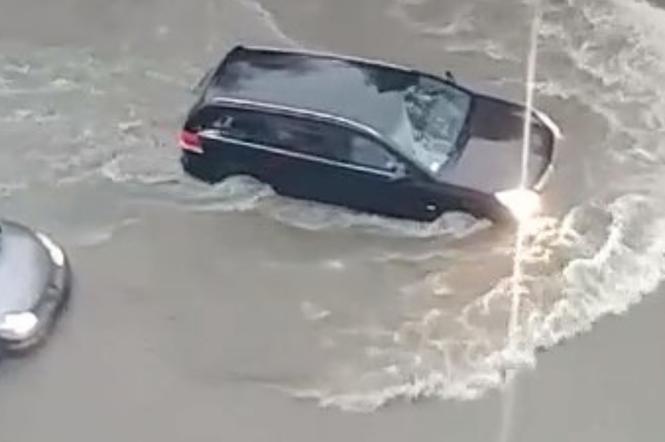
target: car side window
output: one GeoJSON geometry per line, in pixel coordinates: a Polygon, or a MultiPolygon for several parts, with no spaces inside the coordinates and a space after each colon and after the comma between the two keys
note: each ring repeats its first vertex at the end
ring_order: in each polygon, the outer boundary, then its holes
{"type": "Polygon", "coordinates": [[[268,132],[268,125],[264,116],[260,114],[249,111],[234,111],[226,114],[223,118],[217,120],[215,124],[215,129],[219,130],[222,135],[234,138],[240,140],[255,143],[264,144],[269,141],[268,132]]]}
{"type": "Polygon", "coordinates": [[[358,134],[352,134],[349,141],[348,161],[353,164],[379,169],[384,170],[392,170],[399,164],[393,155],[386,150],[386,148],[368,137],[358,134]]]}
{"type": "Polygon", "coordinates": [[[381,145],[366,137],[346,129],[329,124],[286,117],[275,117],[270,119],[270,128],[271,144],[297,152],[349,164],[364,166],[384,170],[393,170],[397,162],[393,156],[381,145]]]}
{"type": "Polygon", "coordinates": [[[220,111],[212,106],[206,106],[196,111],[196,112],[190,119],[188,123],[193,129],[197,130],[201,130],[210,129],[213,122],[216,118],[220,111]]]}
{"type": "Polygon", "coordinates": [[[393,171],[399,162],[384,146],[368,137],[350,130],[322,122],[312,121],[287,116],[267,114],[245,110],[210,107],[202,110],[199,119],[201,129],[219,131],[220,135],[243,141],[272,146],[298,153],[365,167],[388,171],[393,171]]]}
{"type": "Polygon", "coordinates": [[[203,110],[199,121],[202,130],[213,130],[218,131],[220,135],[244,141],[258,143],[265,143],[267,140],[267,127],[264,116],[255,112],[215,107],[211,107],[203,110]]]}
{"type": "Polygon", "coordinates": [[[285,116],[268,114],[246,110],[222,108],[203,109],[199,118],[201,129],[218,131],[220,135],[238,140],[282,148],[290,151],[328,158],[333,158],[332,150],[342,142],[335,139],[334,131],[328,130],[327,126],[314,122],[285,116]]]}
{"type": "Polygon", "coordinates": [[[294,152],[323,158],[337,160],[335,152],[339,147],[344,145],[343,133],[331,126],[321,123],[288,117],[278,116],[274,116],[269,119],[269,128],[270,144],[287,149],[294,152]]]}

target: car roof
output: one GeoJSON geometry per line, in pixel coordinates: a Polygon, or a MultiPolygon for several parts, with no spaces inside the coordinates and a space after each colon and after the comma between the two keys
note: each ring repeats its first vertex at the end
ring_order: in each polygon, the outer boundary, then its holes
{"type": "Polygon", "coordinates": [[[227,98],[305,110],[350,120],[373,129],[388,138],[388,134],[397,127],[404,114],[403,98],[398,94],[384,93],[388,90],[406,88],[416,77],[425,75],[404,67],[383,63],[325,54],[266,48],[251,48],[239,46],[233,49],[226,57],[210,80],[205,93],[205,101],[210,102],[227,98]]]}

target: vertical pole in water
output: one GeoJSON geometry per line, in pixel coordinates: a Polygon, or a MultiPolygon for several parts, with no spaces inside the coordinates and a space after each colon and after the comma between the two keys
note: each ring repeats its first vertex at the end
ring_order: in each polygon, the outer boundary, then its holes
{"type": "MultiPolygon", "coordinates": [[[[531,27],[525,84],[526,88],[526,97],[523,133],[522,160],[520,188],[524,189],[528,187],[529,181],[529,165],[531,133],[531,127],[533,115],[534,92],[536,71],[539,32],[541,20],[541,0],[532,0],[533,16],[531,27]]],[[[522,292],[521,282],[523,277],[522,272],[522,264],[525,229],[523,222],[518,225],[517,237],[515,244],[513,270],[511,285],[512,296],[508,335],[508,351],[515,344],[519,330],[519,314],[522,292]]],[[[507,391],[504,392],[502,408],[501,425],[498,442],[508,442],[511,437],[514,416],[516,395],[513,373],[511,369],[507,373],[507,391]]]]}
{"type": "MultiPolygon", "coordinates": [[[[540,0],[533,0],[533,18],[531,26],[525,85],[526,92],[525,107],[525,113],[523,126],[522,162],[520,187],[524,189],[528,187],[529,181],[529,166],[531,138],[531,129],[533,118],[534,94],[538,47],[538,38],[541,20],[540,0]]],[[[512,302],[509,327],[509,337],[511,344],[519,328],[519,315],[521,290],[520,283],[522,279],[522,258],[525,226],[520,222],[518,229],[514,253],[514,264],[512,280],[512,302]]]]}
{"type": "Polygon", "coordinates": [[[536,69],[538,49],[538,38],[541,19],[540,0],[533,0],[534,15],[531,26],[529,49],[527,63],[527,69],[525,82],[526,90],[526,99],[525,107],[526,112],[524,120],[523,133],[522,160],[522,168],[521,187],[525,189],[528,185],[529,171],[530,144],[531,138],[531,127],[533,115],[533,107],[536,69]]]}

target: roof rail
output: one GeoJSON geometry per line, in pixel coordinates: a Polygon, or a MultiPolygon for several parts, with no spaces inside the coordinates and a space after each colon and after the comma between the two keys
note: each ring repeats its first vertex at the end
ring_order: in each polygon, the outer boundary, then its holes
{"type": "Polygon", "coordinates": [[[283,105],[262,101],[237,98],[225,96],[216,96],[209,102],[213,104],[228,105],[241,109],[265,110],[287,116],[298,116],[325,122],[337,124],[352,129],[379,140],[394,149],[397,149],[393,142],[385,137],[377,130],[370,126],[358,121],[344,117],[329,113],[283,105]]]}

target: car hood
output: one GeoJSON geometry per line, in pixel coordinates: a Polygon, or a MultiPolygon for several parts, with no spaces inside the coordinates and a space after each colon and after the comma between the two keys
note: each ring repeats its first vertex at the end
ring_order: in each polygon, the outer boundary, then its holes
{"type": "Polygon", "coordinates": [[[52,264],[45,248],[34,234],[29,229],[13,223],[0,221],[0,290],[0,314],[15,311],[24,311],[33,308],[46,289],[49,281],[52,264]]]}
{"type": "MultiPolygon", "coordinates": [[[[440,172],[440,179],[445,182],[485,192],[492,193],[517,187],[521,183],[522,169],[523,131],[525,108],[519,105],[487,97],[477,96],[475,100],[466,131],[467,140],[457,157],[440,172]]],[[[528,185],[533,186],[543,175],[552,161],[555,133],[543,121],[538,114],[534,113],[532,122],[528,180],[528,185]]]]}

